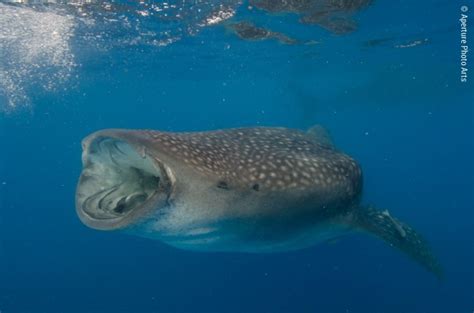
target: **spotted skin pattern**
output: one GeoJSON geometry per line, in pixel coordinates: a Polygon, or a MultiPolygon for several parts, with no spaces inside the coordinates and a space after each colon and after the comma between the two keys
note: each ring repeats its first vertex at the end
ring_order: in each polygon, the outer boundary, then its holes
{"type": "Polygon", "coordinates": [[[152,140],[173,154],[174,158],[182,158],[183,162],[203,174],[216,175],[229,185],[231,181],[232,187],[247,188],[258,185],[261,190],[279,191],[289,189],[327,189],[341,188],[349,198],[354,196],[360,191],[362,182],[360,168],[353,159],[330,146],[319,143],[314,137],[301,131],[282,128],[262,128],[245,128],[192,133],[169,133],[150,131],[144,131],[152,140]]]}

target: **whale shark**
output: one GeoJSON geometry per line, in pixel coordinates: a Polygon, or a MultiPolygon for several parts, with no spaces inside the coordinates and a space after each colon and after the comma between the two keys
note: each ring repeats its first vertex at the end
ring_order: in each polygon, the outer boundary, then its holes
{"type": "Polygon", "coordinates": [[[363,179],[361,167],[353,158],[336,148],[328,132],[322,126],[316,125],[307,131],[275,127],[254,127],[195,132],[170,132],[150,130],[107,129],[98,131],[86,137],[82,142],[82,159],[83,167],[76,190],[76,212],[83,223],[92,228],[105,231],[118,230],[131,234],[158,240],[177,248],[200,251],[224,251],[262,253],[296,250],[332,240],[346,234],[361,232],[373,235],[403,252],[440,279],[443,270],[426,241],[409,225],[392,216],[389,211],[362,204],[363,179]]]}

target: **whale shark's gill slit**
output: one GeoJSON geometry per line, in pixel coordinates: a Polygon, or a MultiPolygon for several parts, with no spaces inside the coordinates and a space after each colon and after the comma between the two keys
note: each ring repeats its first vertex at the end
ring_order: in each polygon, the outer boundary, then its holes
{"type": "Polygon", "coordinates": [[[113,144],[114,147],[116,151],[117,151],[123,155],[126,156],[127,154],[123,151],[122,151],[117,143],[117,142],[114,141],[113,144]]]}
{"type": "Polygon", "coordinates": [[[120,166],[117,160],[115,159],[111,150],[109,150],[109,157],[111,161],[116,165],[114,166],[120,167],[120,166]]]}
{"type": "Polygon", "coordinates": [[[102,210],[106,210],[106,206],[104,206],[104,201],[107,200],[108,199],[109,201],[107,204],[108,205],[110,204],[110,197],[109,200],[108,197],[116,191],[122,184],[119,184],[115,186],[110,188],[107,193],[105,193],[103,197],[99,200],[98,204],[98,208],[102,210]]]}
{"type": "MultiPolygon", "coordinates": [[[[102,190],[86,198],[86,199],[83,203],[83,209],[87,209],[95,206],[93,202],[94,201],[99,198],[102,194],[107,193],[107,191],[110,189],[104,189],[106,190],[102,190]]],[[[103,199],[102,197],[102,199],[98,201],[99,205],[97,206],[100,206],[100,201],[103,199]]]]}
{"type": "Polygon", "coordinates": [[[170,185],[164,165],[157,160],[149,158],[143,158],[137,149],[125,140],[107,137],[98,137],[85,146],[84,169],[78,187],[77,200],[82,213],[88,218],[106,223],[107,220],[115,220],[124,218],[133,211],[144,209],[153,203],[157,206],[157,201],[167,201],[170,190],[170,185]]]}
{"type": "Polygon", "coordinates": [[[124,197],[122,198],[118,201],[118,202],[116,206],[113,210],[117,213],[120,214],[124,213],[125,209],[125,200],[126,198],[124,197]]]}
{"type": "Polygon", "coordinates": [[[115,212],[119,214],[123,214],[134,208],[136,205],[147,200],[148,196],[144,193],[136,193],[130,195],[126,197],[122,197],[117,203],[117,204],[113,210],[115,212]]]}

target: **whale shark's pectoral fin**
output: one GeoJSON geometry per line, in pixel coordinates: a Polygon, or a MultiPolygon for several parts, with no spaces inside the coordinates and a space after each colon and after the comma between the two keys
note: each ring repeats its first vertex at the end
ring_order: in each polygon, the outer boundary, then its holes
{"type": "Polygon", "coordinates": [[[370,207],[361,207],[356,209],[349,214],[349,224],[354,227],[374,235],[386,241],[389,245],[397,248],[412,258],[429,271],[436,275],[438,279],[442,280],[443,276],[442,268],[433,254],[426,241],[412,228],[406,224],[391,216],[387,210],[383,211],[370,207]]]}
{"type": "Polygon", "coordinates": [[[334,149],[335,147],[332,138],[327,129],[320,125],[314,125],[307,130],[307,134],[311,136],[317,143],[324,146],[328,148],[334,149]]]}

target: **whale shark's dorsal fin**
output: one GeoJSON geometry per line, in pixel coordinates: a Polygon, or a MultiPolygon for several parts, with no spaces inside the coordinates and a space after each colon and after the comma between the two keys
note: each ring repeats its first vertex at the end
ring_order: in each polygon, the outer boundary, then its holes
{"type": "Polygon", "coordinates": [[[391,246],[397,248],[412,258],[429,271],[436,275],[440,281],[443,277],[442,268],[435,257],[432,253],[427,243],[413,228],[406,224],[391,216],[387,210],[382,211],[370,206],[366,207],[359,207],[350,212],[348,216],[348,223],[352,226],[358,229],[369,233],[384,240],[391,246]]]}
{"type": "Polygon", "coordinates": [[[315,139],[318,143],[329,148],[335,148],[332,138],[327,129],[322,126],[318,124],[311,127],[307,130],[308,135],[309,135],[315,139]]]}

